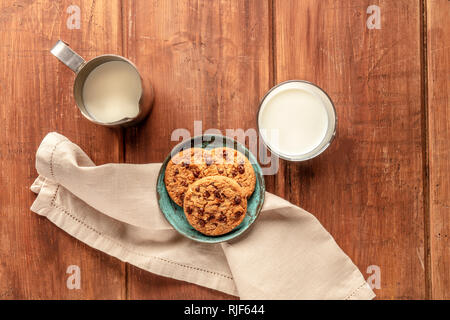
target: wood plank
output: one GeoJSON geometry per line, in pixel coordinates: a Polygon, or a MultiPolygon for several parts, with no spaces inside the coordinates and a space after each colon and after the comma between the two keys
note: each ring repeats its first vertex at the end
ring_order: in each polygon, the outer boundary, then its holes
{"type": "Polygon", "coordinates": [[[0,48],[0,182],[7,192],[0,192],[0,299],[116,299],[125,297],[125,268],[124,264],[77,241],[44,218],[31,213],[29,209],[35,197],[29,188],[37,174],[34,166],[36,150],[43,137],[50,131],[58,131],[81,146],[97,163],[118,162],[121,139],[120,133],[92,124],[83,118],[75,106],[72,94],[73,73],[48,52],[59,37],[64,40],[87,59],[103,53],[121,53],[122,39],[120,1],[76,1],[81,9],[81,28],[69,30],[65,24],[69,15],[66,11],[73,1],[0,1],[0,30],[2,37],[0,48]],[[69,265],[79,265],[81,272],[81,290],[68,290],[66,269],[69,265]]]}
{"type": "Polygon", "coordinates": [[[276,189],[270,190],[314,213],[367,278],[366,268],[374,264],[381,269],[381,289],[374,290],[378,297],[384,299],[425,299],[423,166],[422,145],[420,2],[407,0],[391,1],[343,0],[312,0],[308,1],[274,0],[274,40],[276,69],[275,80],[279,82],[289,79],[304,79],[315,83],[326,90],[336,105],[339,122],[336,139],[329,150],[314,160],[299,164],[283,162],[276,181],[276,189]],[[377,4],[381,10],[381,29],[368,29],[366,25],[368,5],[377,4]]]}
{"type": "Polygon", "coordinates": [[[448,25],[448,18],[450,14],[450,3],[446,0],[428,0],[427,5],[427,34],[428,114],[429,141],[430,213],[431,276],[432,286],[432,299],[450,299],[450,182],[449,178],[450,166],[450,148],[449,144],[450,138],[450,77],[450,31],[448,25]]]}
{"type": "MultiPolygon", "coordinates": [[[[128,36],[127,49],[128,55],[138,66],[143,73],[149,76],[155,87],[155,104],[149,119],[140,127],[126,130],[126,162],[139,163],[162,161],[176,143],[170,141],[173,130],[186,127],[193,135],[194,120],[202,120],[204,130],[212,128],[223,130],[227,128],[256,128],[256,115],[259,99],[270,86],[270,58],[269,1],[143,1],[135,2],[130,0],[126,2],[124,27],[128,36]]],[[[129,298],[160,298],[171,299],[186,298],[199,299],[232,298],[221,293],[181,282],[152,275],[130,266],[128,274],[129,298]]]]}

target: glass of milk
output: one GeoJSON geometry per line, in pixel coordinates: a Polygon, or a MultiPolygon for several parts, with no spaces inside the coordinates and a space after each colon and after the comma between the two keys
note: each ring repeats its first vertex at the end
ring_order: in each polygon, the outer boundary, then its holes
{"type": "Polygon", "coordinates": [[[129,126],[137,123],[146,117],[150,111],[153,99],[153,88],[149,82],[143,80],[134,64],[126,58],[116,55],[108,54],[95,57],[87,62],[62,41],[58,41],[50,52],[76,73],[73,89],[75,101],[83,116],[95,123],[110,127],[129,126]]]}
{"type": "Polygon", "coordinates": [[[337,117],[335,108],[331,99],[321,88],[310,82],[299,80],[289,80],[274,87],[265,95],[261,102],[257,120],[260,136],[268,149],[273,153],[283,159],[291,161],[304,161],[315,157],[322,153],[332,142],[336,133],[337,117]]]}

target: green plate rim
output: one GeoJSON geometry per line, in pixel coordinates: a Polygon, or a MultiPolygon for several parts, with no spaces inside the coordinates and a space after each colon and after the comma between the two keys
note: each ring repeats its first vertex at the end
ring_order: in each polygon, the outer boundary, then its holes
{"type": "MultiPolygon", "coordinates": [[[[206,134],[204,135],[196,136],[181,142],[174,146],[171,151],[165,159],[159,171],[156,183],[156,195],[159,207],[164,217],[175,230],[182,235],[194,241],[204,243],[218,243],[225,242],[236,239],[246,233],[255,222],[259,216],[265,199],[265,182],[262,170],[254,155],[243,145],[237,141],[229,137],[215,134],[206,134]],[[232,231],[226,234],[219,236],[208,236],[201,233],[191,227],[194,234],[198,234],[199,238],[190,235],[179,229],[177,225],[173,224],[167,215],[175,213],[173,208],[170,213],[161,205],[161,196],[159,186],[161,182],[165,189],[164,177],[167,164],[170,160],[172,155],[177,153],[186,146],[193,147],[200,147],[206,149],[208,145],[214,143],[217,139],[222,140],[222,146],[232,147],[234,149],[244,153],[251,163],[254,169],[256,178],[259,185],[259,202],[258,202],[255,210],[254,217],[246,226],[237,230],[242,223],[232,231]],[[232,146],[226,142],[232,142],[232,146]]],[[[169,197],[172,206],[179,206],[169,197]]]]}

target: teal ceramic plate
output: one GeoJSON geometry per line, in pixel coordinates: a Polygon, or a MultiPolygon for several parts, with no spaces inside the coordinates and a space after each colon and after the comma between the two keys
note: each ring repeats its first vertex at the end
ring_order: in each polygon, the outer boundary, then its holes
{"type": "Polygon", "coordinates": [[[157,181],[157,193],[159,206],[165,217],[172,226],[181,234],[195,241],[206,243],[217,243],[231,240],[242,234],[254,223],[260,212],[264,201],[265,187],[262,171],[255,157],[240,143],[230,138],[219,135],[202,135],[183,142],[174,147],[172,151],[163,163],[157,181]],[[164,179],[165,171],[167,164],[170,160],[172,155],[176,154],[180,151],[192,147],[197,147],[207,149],[211,149],[225,146],[234,148],[247,156],[253,166],[256,176],[256,181],[255,190],[252,195],[248,200],[246,216],[240,225],[227,234],[216,236],[208,236],[199,232],[192,227],[187,220],[183,211],[183,208],[174,203],[169,196],[165,186],[164,179]]]}

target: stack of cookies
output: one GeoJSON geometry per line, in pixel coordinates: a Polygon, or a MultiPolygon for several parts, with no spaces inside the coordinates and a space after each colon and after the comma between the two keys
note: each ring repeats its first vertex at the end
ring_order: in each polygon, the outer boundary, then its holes
{"type": "Polygon", "coordinates": [[[210,150],[198,148],[192,148],[181,151],[171,159],[167,165],[165,173],[165,184],[169,195],[174,202],[182,207],[188,221],[195,229],[204,234],[214,236],[220,235],[230,232],[241,223],[245,216],[247,209],[247,200],[254,191],[256,179],[254,170],[249,160],[240,152],[231,148],[222,147],[210,150]]]}

